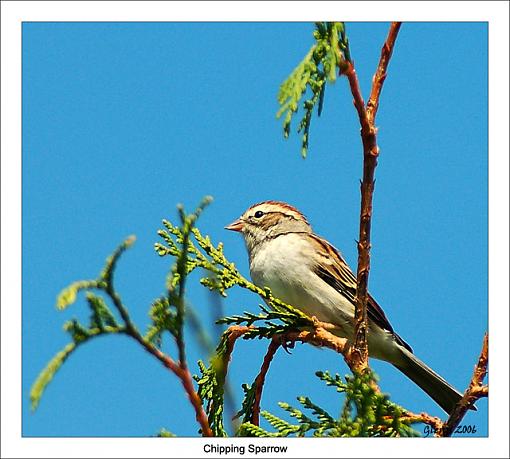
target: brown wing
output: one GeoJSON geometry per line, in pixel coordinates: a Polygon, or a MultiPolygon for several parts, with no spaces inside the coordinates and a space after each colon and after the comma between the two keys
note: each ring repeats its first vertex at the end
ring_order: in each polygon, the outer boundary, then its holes
{"type": "MultiPolygon", "coordinates": [[[[322,256],[321,262],[317,264],[314,270],[315,274],[349,300],[355,306],[356,287],[357,283],[356,278],[347,264],[337,249],[323,239],[315,235],[311,234],[319,252],[322,256]]],[[[367,304],[367,315],[370,321],[381,328],[391,333],[399,344],[412,352],[411,348],[394,330],[382,309],[369,293],[367,304]]]]}

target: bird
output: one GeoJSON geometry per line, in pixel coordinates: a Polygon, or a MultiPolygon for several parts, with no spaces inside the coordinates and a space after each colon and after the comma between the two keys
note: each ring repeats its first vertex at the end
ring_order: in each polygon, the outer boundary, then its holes
{"type": "MultiPolygon", "coordinates": [[[[354,338],[354,319],[357,279],[338,250],[326,240],[314,233],[307,219],[298,209],[282,201],[269,200],[252,205],[240,217],[224,228],[242,234],[248,254],[250,274],[254,284],[261,288],[269,288],[274,296],[322,322],[332,323],[335,327],[335,334],[347,339],[352,343],[354,338]]],[[[463,395],[415,355],[412,349],[394,330],[384,312],[372,296],[368,293],[367,308],[368,327],[367,334],[369,357],[390,363],[416,384],[434,400],[446,413],[451,414],[463,395]]]]}

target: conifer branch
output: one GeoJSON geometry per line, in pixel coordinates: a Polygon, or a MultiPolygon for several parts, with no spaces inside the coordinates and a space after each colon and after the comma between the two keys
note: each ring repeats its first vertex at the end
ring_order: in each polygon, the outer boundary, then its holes
{"type": "MultiPolygon", "coordinates": [[[[238,415],[250,413],[249,424],[258,427],[259,425],[260,405],[265,379],[274,355],[280,346],[292,348],[296,342],[308,343],[318,347],[326,347],[338,353],[343,355],[345,361],[354,373],[357,369],[357,360],[355,359],[354,348],[350,345],[348,340],[337,336],[330,331],[336,328],[333,324],[325,323],[312,318],[312,327],[309,323],[305,329],[295,329],[289,328],[280,333],[276,327],[272,329],[277,331],[270,336],[271,340],[259,373],[256,378],[249,394],[253,399],[238,415]]],[[[221,378],[225,379],[228,369],[228,365],[237,339],[241,337],[250,338],[257,336],[258,328],[250,323],[250,326],[233,325],[226,330],[227,342],[226,348],[222,355],[223,357],[221,378]]],[[[374,377],[367,378],[367,383],[374,392],[379,394],[380,390],[374,377]]],[[[252,319],[258,316],[251,314],[246,319],[252,319]]]]}
{"type": "Polygon", "coordinates": [[[191,375],[187,367],[184,368],[178,364],[169,356],[165,354],[145,339],[136,331],[130,330],[126,330],[126,333],[142,345],[144,349],[159,360],[163,365],[174,373],[179,379],[195,411],[195,417],[201,428],[203,436],[212,438],[213,434],[210,428],[208,420],[202,405],[202,402],[194,388],[191,375]]]}
{"type": "MultiPolygon", "coordinates": [[[[108,260],[105,268],[101,275],[104,282],[101,286],[112,301],[125,324],[124,333],[132,338],[136,341],[148,352],[159,360],[163,365],[174,373],[179,379],[195,411],[195,417],[200,426],[204,436],[212,436],[212,432],[209,426],[207,417],[203,409],[201,401],[193,386],[192,377],[183,359],[184,351],[179,346],[179,352],[180,360],[178,364],[170,357],[158,349],[149,341],[142,336],[133,322],[119,295],[114,287],[113,280],[114,269],[119,257],[134,241],[134,236],[124,242],[114,253],[108,260]]],[[[179,292],[178,300],[183,301],[183,288],[179,292]]],[[[179,279],[180,281],[179,286],[184,280],[185,276],[179,279]]],[[[176,326],[182,329],[182,321],[176,326]]]]}

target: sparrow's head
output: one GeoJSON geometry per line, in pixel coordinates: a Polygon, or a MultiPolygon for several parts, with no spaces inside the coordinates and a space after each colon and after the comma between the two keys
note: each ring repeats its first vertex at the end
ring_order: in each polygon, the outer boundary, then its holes
{"type": "Polygon", "coordinates": [[[247,209],[240,218],[225,227],[226,229],[242,233],[250,252],[256,246],[263,241],[274,238],[282,234],[293,233],[311,233],[312,229],[305,216],[294,207],[286,203],[277,201],[266,201],[254,205],[247,209]]]}

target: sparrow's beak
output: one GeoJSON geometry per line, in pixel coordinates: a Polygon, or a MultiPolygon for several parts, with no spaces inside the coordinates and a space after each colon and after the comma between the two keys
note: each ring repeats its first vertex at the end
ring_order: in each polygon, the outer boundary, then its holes
{"type": "Polygon", "coordinates": [[[244,222],[239,218],[227,226],[226,225],[225,229],[238,232],[241,232],[244,226],[244,222]]]}

